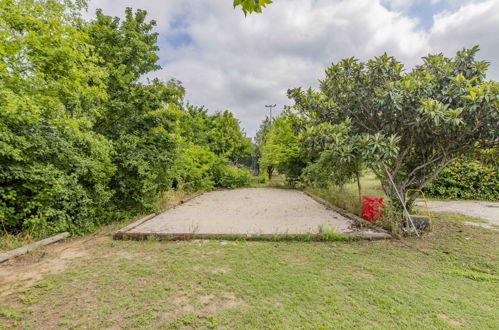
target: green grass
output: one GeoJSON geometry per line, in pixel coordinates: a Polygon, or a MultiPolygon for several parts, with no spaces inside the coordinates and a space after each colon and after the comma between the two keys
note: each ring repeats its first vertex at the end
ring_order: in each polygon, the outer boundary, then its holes
{"type": "Polygon", "coordinates": [[[457,214],[445,213],[440,213],[439,211],[438,216],[441,218],[457,221],[464,222],[484,223],[489,223],[488,221],[478,218],[470,217],[457,214]]]}
{"type": "MultiPolygon", "coordinates": [[[[344,209],[352,213],[359,215],[361,214],[361,203],[359,197],[357,183],[355,182],[345,184],[341,189],[340,187],[332,186],[328,189],[306,188],[312,193],[339,207],[344,209]]],[[[360,180],[361,184],[361,191],[362,195],[372,195],[386,198],[378,178],[371,172],[366,171],[360,180]]]]}
{"type": "Polygon", "coordinates": [[[272,176],[272,180],[268,180],[265,182],[261,182],[258,176],[252,176],[250,182],[249,187],[254,188],[264,188],[268,187],[277,188],[292,188],[286,180],[285,176],[277,174],[276,174],[272,176]]]}
{"type": "MultiPolygon", "coordinates": [[[[65,269],[43,276],[33,283],[12,282],[1,285],[0,328],[15,326],[28,329],[53,328],[97,328],[110,327],[133,328],[280,328],[452,328],[461,326],[468,328],[499,328],[499,311],[496,304],[499,291],[499,234],[495,231],[467,226],[444,218],[437,218],[433,234],[420,238],[380,241],[320,242],[195,241],[189,242],[145,241],[113,241],[108,238],[95,239],[78,246],[80,257],[66,260],[65,269]]],[[[5,267],[21,272],[28,261],[20,259],[5,267]]],[[[47,263],[58,259],[53,256],[47,263]]]]}

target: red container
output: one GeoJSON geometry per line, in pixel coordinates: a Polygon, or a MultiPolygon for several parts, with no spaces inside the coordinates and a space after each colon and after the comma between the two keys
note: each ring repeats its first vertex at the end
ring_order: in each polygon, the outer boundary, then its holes
{"type": "Polygon", "coordinates": [[[369,221],[374,221],[382,217],[383,198],[378,196],[362,196],[362,218],[369,221]]]}

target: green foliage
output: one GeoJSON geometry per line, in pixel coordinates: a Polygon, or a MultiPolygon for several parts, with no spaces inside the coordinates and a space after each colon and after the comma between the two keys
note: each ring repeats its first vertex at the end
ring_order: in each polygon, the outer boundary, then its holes
{"type": "Polygon", "coordinates": [[[290,182],[296,182],[301,174],[301,170],[305,167],[307,158],[303,153],[301,149],[300,138],[298,134],[298,117],[294,114],[290,112],[284,112],[281,116],[273,120],[272,124],[266,135],[264,144],[262,150],[262,155],[259,161],[261,167],[266,168],[274,168],[280,173],[285,175],[290,182]]]}
{"type": "Polygon", "coordinates": [[[245,15],[245,16],[249,13],[254,13],[252,12],[260,13],[262,12],[262,8],[264,8],[267,4],[271,4],[273,2],[270,0],[233,0],[233,4],[234,8],[240,5],[242,9],[245,15]]]}
{"type": "Polygon", "coordinates": [[[269,180],[268,173],[266,172],[262,172],[258,177],[258,182],[261,183],[265,183],[269,180]]]}
{"type": "Polygon", "coordinates": [[[114,198],[117,210],[124,212],[124,216],[137,211],[148,212],[155,209],[161,192],[171,188],[173,177],[172,170],[175,164],[181,139],[179,134],[177,122],[181,115],[181,104],[184,90],[175,80],[165,84],[158,80],[143,84],[138,81],[142,75],[158,68],[157,61],[157,33],[151,32],[156,22],[146,22],[146,11],[138,10],[134,13],[131,9],[127,7],[124,20],[104,15],[101,10],[97,10],[96,18],[84,27],[90,42],[103,62],[102,66],[107,73],[106,84],[107,100],[103,103],[104,115],[94,124],[94,129],[108,138],[114,146],[113,162],[116,166],[116,171],[110,183],[110,187],[115,193],[114,198]]]}
{"type": "Polygon", "coordinates": [[[143,84],[141,77],[157,68],[157,33],[152,32],[155,22],[147,22],[145,11],[127,9],[123,20],[105,15],[98,9],[95,19],[86,22],[80,19],[77,6],[66,0],[0,0],[0,172],[0,228],[12,234],[26,229],[38,236],[66,230],[78,234],[92,231],[98,225],[142,212],[156,210],[162,192],[177,188],[192,190],[210,189],[216,186],[233,187],[246,184],[246,172],[228,167],[228,160],[234,161],[250,153],[251,145],[233,115],[227,111],[213,115],[184,106],[184,87],[177,81],[162,82],[156,79],[143,84]]]}
{"type": "Polygon", "coordinates": [[[231,112],[224,110],[226,111],[216,113],[213,117],[213,126],[210,131],[211,133],[208,139],[208,142],[212,151],[218,155],[229,159],[233,161],[251,155],[252,151],[252,147],[251,140],[245,136],[244,132],[241,130],[239,121],[235,118],[231,112]]]}
{"type": "Polygon", "coordinates": [[[174,186],[187,191],[193,191],[208,190],[215,187],[213,168],[221,166],[224,161],[218,157],[206,147],[189,143],[184,146],[177,162],[176,168],[174,171],[176,174],[174,186]]]}
{"type": "Polygon", "coordinates": [[[202,107],[195,107],[188,105],[187,112],[181,119],[181,134],[190,142],[205,146],[218,156],[227,158],[235,163],[242,158],[247,157],[252,154],[252,147],[251,140],[247,137],[240,127],[239,121],[227,110],[210,115],[206,112],[208,111],[202,107]]]}
{"type": "Polygon", "coordinates": [[[499,172],[497,165],[489,164],[485,164],[477,160],[458,159],[446,167],[431,183],[426,186],[425,191],[431,196],[456,199],[467,199],[490,200],[495,201],[499,200],[499,172]]]}
{"type": "Polygon", "coordinates": [[[497,123],[499,119],[499,84],[494,81],[485,81],[485,74],[488,63],[474,59],[479,47],[458,51],[454,58],[446,58],[442,54],[426,56],[421,64],[408,73],[404,73],[402,64],[385,54],[363,63],[353,58],[343,60],[327,69],[325,79],[321,82],[320,91],[293,89],[287,93],[295,102],[294,108],[306,123],[307,130],[320,130],[326,125],[341,125],[345,122],[351,127],[348,138],[339,144],[334,144],[334,135],[327,130],[314,135],[312,162],[318,161],[311,172],[318,173],[323,169],[327,173],[336,168],[339,176],[346,169],[331,164],[347,164],[346,178],[351,173],[348,169],[355,169],[356,159],[363,162],[381,179],[385,193],[393,200],[397,199],[397,192],[403,197],[407,188],[414,187],[420,189],[426,186],[449,163],[456,158],[474,151],[477,145],[487,149],[498,144],[497,123]],[[390,183],[388,176],[394,177],[396,191],[390,183]]]}
{"type": "Polygon", "coordinates": [[[101,112],[100,105],[105,95],[100,89],[106,73],[99,68],[83,33],[69,24],[72,17],[59,2],[43,1],[0,1],[0,53],[3,59],[0,65],[0,221],[3,230],[11,231],[28,228],[41,233],[65,230],[79,232],[92,230],[96,224],[105,220],[107,216],[105,206],[111,195],[106,188],[114,169],[110,159],[112,148],[101,135],[91,130],[91,125],[101,112]],[[90,217],[94,222],[87,222],[90,217]]]}
{"type": "Polygon", "coordinates": [[[228,165],[223,165],[215,168],[214,175],[215,183],[217,187],[230,188],[234,188],[244,186],[246,186],[250,184],[251,175],[248,169],[243,169],[228,165]]]}

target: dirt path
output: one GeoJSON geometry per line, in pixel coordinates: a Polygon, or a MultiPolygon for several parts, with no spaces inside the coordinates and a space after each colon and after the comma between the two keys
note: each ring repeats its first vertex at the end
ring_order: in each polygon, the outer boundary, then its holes
{"type": "Polygon", "coordinates": [[[301,191],[290,189],[252,188],[245,188],[241,189],[216,191],[203,194],[184,204],[167,211],[131,230],[130,233],[167,233],[226,234],[296,234],[317,233],[320,227],[333,230],[339,233],[345,233],[351,231],[352,221],[321,204],[318,203],[301,191]]]}
{"type": "MultiPolygon", "coordinates": [[[[459,214],[465,216],[477,218],[485,220],[499,227],[499,202],[479,201],[457,200],[459,201],[428,201],[428,206],[432,212],[437,212],[459,214]]],[[[424,208],[424,202],[418,202],[417,205],[424,208]]]]}

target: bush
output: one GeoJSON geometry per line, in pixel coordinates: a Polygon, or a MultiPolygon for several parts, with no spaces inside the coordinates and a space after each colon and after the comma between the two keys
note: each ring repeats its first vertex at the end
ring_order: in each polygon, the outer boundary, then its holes
{"type": "Polygon", "coordinates": [[[224,165],[215,169],[215,185],[218,187],[229,188],[233,188],[245,186],[249,185],[251,177],[250,171],[246,169],[242,169],[232,166],[228,165],[224,165]]]}
{"type": "Polygon", "coordinates": [[[268,175],[268,173],[266,172],[262,172],[258,177],[258,182],[261,183],[265,183],[269,180],[268,175]]]}
{"type": "Polygon", "coordinates": [[[459,159],[449,165],[427,186],[425,190],[429,196],[448,198],[462,199],[490,200],[495,201],[499,200],[499,172],[497,166],[485,164],[478,161],[471,161],[463,159],[459,159]]]}
{"type": "Polygon", "coordinates": [[[176,174],[174,185],[175,188],[182,189],[189,192],[212,189],[215,186],[213,169],[220,162],[220,158],[217,156],[206,147],[192,144],[186,144],[183,148],[178,160],[176,168],[174,170],[176,174]]]}
{"type": "Polygon", "coordinates": [[[33,121],[28,120],[30,113],[25,109],[13,109],[13,111],[0,113],[0,224],[2,229],[15,233],[29,228],[34,234],[42,235],[60,231],[69,231],[73,233],[82,233],[94,230],[95,226],[106,221],[110,215],[107,206],[112,194],[106,187],[114,170],[110,158],[111,148],[104,138],[75,125],[74,121],[54,120],[36,117],[33,121]]]}

